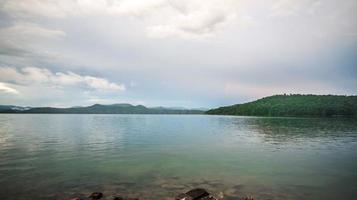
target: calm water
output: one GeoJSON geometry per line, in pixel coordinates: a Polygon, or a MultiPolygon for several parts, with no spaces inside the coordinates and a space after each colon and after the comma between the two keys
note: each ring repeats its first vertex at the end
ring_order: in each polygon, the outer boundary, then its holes
{"type": "Polygon", "coordinates": [[[142,199],[171,199],[178,193],[194,187],[203,187],[214,194],[230,199],[251,193],[257,199],[357,199],[357,119],[269,118],[183,115],[0,115],[0,199],[68,199],[74,195],[81,194],[85,195],[96,190],[109,194],[121,194],[142,199]]]}

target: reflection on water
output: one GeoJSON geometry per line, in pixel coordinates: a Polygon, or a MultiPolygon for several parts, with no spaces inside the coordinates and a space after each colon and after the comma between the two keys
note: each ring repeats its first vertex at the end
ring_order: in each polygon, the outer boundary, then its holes
{"type": "Polygon", "coordinates": [[[227,199],[252,193],[257,199],[334,199],[338,198],[357,199],[357,119],[331,118],[271,118],[249,117],[166,115],[0,115],[0,196],[4,199],[67,199],[78,193],[87,194],[95,190],[101,190],[108,194],[118,193],[144,199],[159,199],[172,198],[178,193],[194,187],[204,187],[214,194],[223,195],[227,199]]]}

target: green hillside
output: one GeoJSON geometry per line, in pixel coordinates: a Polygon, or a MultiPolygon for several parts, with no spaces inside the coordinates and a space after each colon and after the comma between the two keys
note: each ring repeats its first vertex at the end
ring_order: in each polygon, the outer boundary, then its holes
{"type": "Polygon", "coordinates": [[[239,104],[212,109],[206,112],[207,114],[220,115],[235,115],[258,116],[357,116],[357,96],[328,95],[303,95],[295,94],[293,95],[277,95],[263,98],[249,103],[239,104]]]}

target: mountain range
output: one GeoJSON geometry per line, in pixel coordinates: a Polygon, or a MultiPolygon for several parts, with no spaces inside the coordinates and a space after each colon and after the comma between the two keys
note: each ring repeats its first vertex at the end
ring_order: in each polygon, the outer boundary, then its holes
{"type": "Polygon", "coordinates": [[[158,107],[151,108],[140,105],[133,105],[123,103],[125,104],[113,104],[109,105],[95,104],[90,106],[82,107],[59,108],[51,107],[25,107],[9,105],[0,105],[0,113],[39,113],[68,114],[203,114],[204,112],[203,110],[195,109],[189,109],[158,107]]]}

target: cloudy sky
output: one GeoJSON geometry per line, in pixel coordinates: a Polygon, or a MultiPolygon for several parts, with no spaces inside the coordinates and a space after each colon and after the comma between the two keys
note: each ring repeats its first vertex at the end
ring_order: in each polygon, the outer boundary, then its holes
{"type": "Polygon", "coordinates": [[[268,95],[283,93],[304,93],[357,95],[357,0],[351,0],[156,0],[0,0],[0,104],[10,104],[36,106],[72,106],[99,103],[107,104],[124,102],[154,106],[213,107],[249,101],[268,95]]]}

